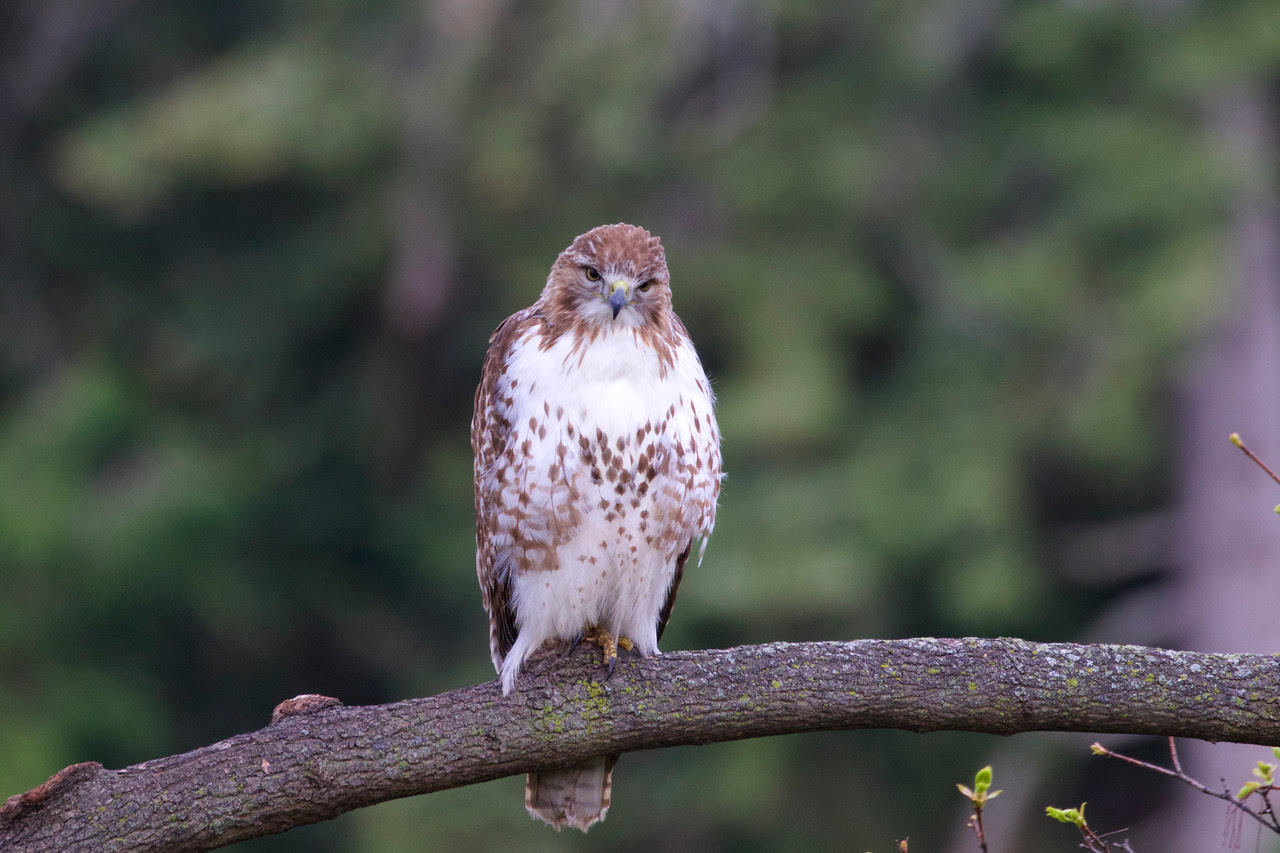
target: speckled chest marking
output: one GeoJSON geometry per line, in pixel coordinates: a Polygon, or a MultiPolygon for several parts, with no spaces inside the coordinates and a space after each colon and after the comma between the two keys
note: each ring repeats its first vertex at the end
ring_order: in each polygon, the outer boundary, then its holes
{"type": "Polygon", "coordinates": [[[644,654],[656,652],[656,622],[675,571],[675,560],[693,538],[710,533],[719,483],[719,439],[706,378],[690,345],[677,347],[673,365],[666,369],[652,348],[641,345],[626,328],[606,333],[592,343],[588,357],[580,358],[569,338],[543,349],[532,331],[513,347],[505,374],[514,378],[500,386],[494,413],[520,435],[485,473],[497,500],[499,532],[493,537],[499,565],[510,574],[521,635],[509,658],[520,658],[548,639],[572,637],[589,625],[602,625],[630,636],[644,654]]]}

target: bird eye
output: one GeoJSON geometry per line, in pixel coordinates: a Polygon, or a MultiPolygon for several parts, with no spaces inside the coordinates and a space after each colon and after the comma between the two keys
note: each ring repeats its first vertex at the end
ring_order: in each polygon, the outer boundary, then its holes
{"type": "Polygon", "coordinates": [[[650,279],[645,281],[637,287],[637,291],[647,291],[654,283],[654,279],[650,279]]]}
{"type": "Polygon", "coordinates": [[[587,279],[592,282],[596,282],[601,280],[601,274],[595,267],[587,267],[585,270],[585,274],[587,279]]]}

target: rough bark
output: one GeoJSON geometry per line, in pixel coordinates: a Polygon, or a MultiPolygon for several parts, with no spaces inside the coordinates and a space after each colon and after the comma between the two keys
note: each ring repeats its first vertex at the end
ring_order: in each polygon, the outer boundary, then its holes
{"type": "Polygon", "coordinates": [[[1206,654],[1131,646],[1040,644],[1014,639],[924,639],[753,645],[625,660],[611,679],[603,682],[597,654],[585,645],[569,660],[550,653],[534,660],[512,695],[503,698],[495,682],[382,706],[343,707],[322,698],[284,703],[269,726],[192,751],[112,771],[94,763],[76,764],[0,808],[0,849],[7,851],[202,850],[328,818],[380,801],[475,783],[537,768],[569,764],[597,754],[815,730],[889,728],[917,731],[958,730],[1004,734],[1034,731],[1141,733],[1280,745],[1280,660],[1278,656],[1206,654]]]}

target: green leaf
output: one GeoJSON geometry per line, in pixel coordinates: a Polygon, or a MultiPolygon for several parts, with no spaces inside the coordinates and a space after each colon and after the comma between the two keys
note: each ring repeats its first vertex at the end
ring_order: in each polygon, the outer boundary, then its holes
{"type": "Polygon", "coordinates": [[[974,790],[979,797],[985,794],[991,785],[993,773],[990,764],[979,770],[975,776],[975,783],[974,790]]]}
{"type": "Polygon", "coordinates": [[[1267,784],[1273,784],[1273,772],[1276,766],[1267,762],[1259,761],[1257,766],[1252,772],[1267,784]]]}
{"type": "Polygon", "coordinates": [[[1061,822],[1081,826],[1083,822],[1083,817],[1080,811],[1074,808],[1065,810],[1052,807],[1046,807],[1046,815],[1061,822]]]}
{"type": "Polygon", "coordinates": [[[1245,783],[1236,795],[1237,799],[1243,800],[1244,799],[1262,786],[1257,782],[1251,781],[1246,783],[1245,783]]]}

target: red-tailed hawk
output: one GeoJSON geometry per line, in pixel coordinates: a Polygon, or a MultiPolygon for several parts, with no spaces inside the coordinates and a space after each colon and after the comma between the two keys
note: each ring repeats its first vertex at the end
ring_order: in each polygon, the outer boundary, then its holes
{"type": "MultiPolygon", "coordinates": [[[[640,227],[620,224],[600,226],[576,238],[556,260],[537,303],[507,318],[492,335],[476,395],[472,427],[477,525],[477,573],[490,623],[490,649],[505,694],[512,692],[523,661],[546,642],[589,638],[600,644],[611,673],[620,643],[644,655],[656,654],[690,550],[700,538],[699,558],[713,527],[721,479],[720,440],[709,383],[685,327],[673,311],[665,254],[659,239],[640,227]]],[[[532,815],[558,828],[569,825],[584,831],[608,812],[614,756],[602,756],[569,770],[528,774],[525,803],[532,815]]]]}

